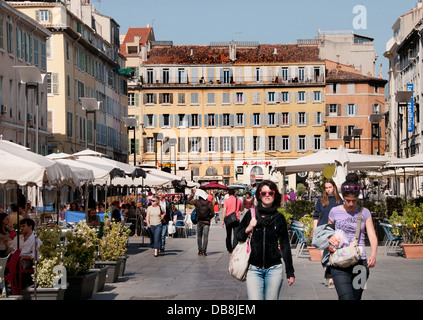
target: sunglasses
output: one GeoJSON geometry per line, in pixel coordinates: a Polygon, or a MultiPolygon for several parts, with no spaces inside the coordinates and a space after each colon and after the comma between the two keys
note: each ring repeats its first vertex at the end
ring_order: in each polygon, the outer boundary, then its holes
{"type": "Polygon", "coordinates": [[[261,191],[260,194],[262,197],[269,196],[274,196],[275,194],[275,192],[271,190],[272,191],[261,191]]]}
{"type": "Polygon", "coordinates": [[[360,186],[356,186],[357,185],[353,186],[345,186],[342,188],[346,191],[358,191],[360,190],[360,186]]]}

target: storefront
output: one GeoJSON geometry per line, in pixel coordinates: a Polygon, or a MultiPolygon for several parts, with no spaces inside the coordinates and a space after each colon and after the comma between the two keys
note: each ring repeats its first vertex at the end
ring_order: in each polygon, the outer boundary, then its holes
{"type": "Polygon", "coordinates": [[[273,169],[277,163],[276,161],[268,160],[241,160],[239,161],[234,161],[235,173],[235,182],[238,183],[250,185],[258,184],[264,180],[271,180],[277,183],[278,179],[277,173],[272,173],[273,169]]]}

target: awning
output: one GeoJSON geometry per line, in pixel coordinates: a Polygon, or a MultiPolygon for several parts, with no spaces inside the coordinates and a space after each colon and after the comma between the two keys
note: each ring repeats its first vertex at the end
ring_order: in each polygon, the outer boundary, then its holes
{"type": "Polygon", "coordinates": [[[133,74],[134,72],[134,70],[130,68],[125,68],[121,69],[117,69],[115,70],[118,75],[124,75],[128,76],[133,74]]]}

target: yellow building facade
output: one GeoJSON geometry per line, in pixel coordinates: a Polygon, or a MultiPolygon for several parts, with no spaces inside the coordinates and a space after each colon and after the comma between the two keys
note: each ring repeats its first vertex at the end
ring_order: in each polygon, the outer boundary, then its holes
{"type": "Polygon", "coordinates": [[[152,42],[150,49],[141,50],[140,86],[139,97],[141,107],[139,116],[143,125],[141,149],[143,163],[156,164],[160,167],[171,166],[171,171],[199,182],[216,181],[226,184],[239,183],[248,184],[267,179],[278,180],[277,176],[272,174],[272,169],[278,164],[324,148],[325,144],[324,127],[324,112],[325,62],[319,60],[317,46],[283,45],[261,45],[257,43],[242,43],[212,44],[208,46],[174,46],[168,43],[152,42]],[[174,147],[169,144],[170,138],[177,142],[174,147]],[[157,140],[161,135],[164,141],[157,140]]]}

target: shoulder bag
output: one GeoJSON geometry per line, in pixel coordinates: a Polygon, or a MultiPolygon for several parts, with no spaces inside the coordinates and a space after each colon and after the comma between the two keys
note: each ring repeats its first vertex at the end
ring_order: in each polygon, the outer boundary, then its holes
{"type": "Polygon", "coordinates": [[[361,208],[358,219],[356,228],[356,232],[355,237],[352,243],[347,247],[338,249],[334,252],[330,254],[329,261],[332,266],[344,268],[354,265],[359,261],[361,255],[361,251],[358,245],[358,241],[360,233],[361,224],[362,216],[362,212],[363,208],[361,208]]]}
{"type": "MultiPolygon", "coordinates": [[[[250,246],[252,231],[248,235],[246,242],[239,242],[236,246],[231,255],[229,265],[229,272],[233,277],[242,282],[246,281],[246,277],[248,269],[249,263],[249,259],[251,251],[251,246],[250,246]]],[[[251,212],[252,218],[255,218],[255,208],[250,208],[251,212]]]]}
{"type": "Polygon", "coordinates": [[[238,198],[236,198],[235,207],[235,212],[232,213],[228,215],[224,218],[224,223],[226,227],[236,227],[239,222],[239,220],[236,214],[238,198]]]}

